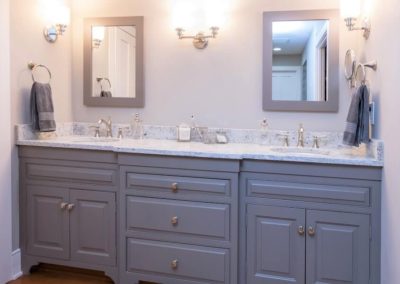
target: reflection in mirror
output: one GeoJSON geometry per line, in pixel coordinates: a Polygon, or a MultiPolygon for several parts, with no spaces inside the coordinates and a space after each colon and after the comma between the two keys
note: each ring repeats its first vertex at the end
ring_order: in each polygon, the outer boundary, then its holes
{"type": "Polygon", "coordinates": [[[93,74],[92,79],[92,96],[97,97],[110,98],[114,97],[127,98],[136,98],[136,67],[136,26],[93,26],[92,29],[92,57],[92,70],[93,74]]]}
{"type": "Polygon", "coordinates": [[[327,101],[327,72],[328,68],[327,53],[327,45],[329,20],[307,20],[305,21],[276,21],[272,23],[272,48],[273,52],[272,69],[272,99],[279,101],[327,101]]]}
{"type": "Polygon", "coordinates": [[[129,107],[140,108],[144,107],[145,97],[144,72],[144,18],[140,16],[133,17],[118,17],[88,18],[84,20],[84,55],[83,59],[84,67],[84,105],[94,107],[120,107],[127,108],[129,107]]]}

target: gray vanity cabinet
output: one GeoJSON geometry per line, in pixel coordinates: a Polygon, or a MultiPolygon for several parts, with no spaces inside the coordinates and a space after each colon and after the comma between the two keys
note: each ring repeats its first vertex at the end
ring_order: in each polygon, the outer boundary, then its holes
{"type": "Polygon", "coordinates": [[[369,264],[370,256],[369,252],[370,238],[370,221],[368,215],[311,210],[307,212],[307,230],[308,232],[306,245],[307,249],[306,257],[307,261],[307,283],[369,283],[369,274],[370,276],[369,264]]]}
{"type": "Polygon", "coordinates": [[[181,284],[236,284],[238,276],[237,262],[238,238],[238,183],[239,161],[227,160],[203,159],[121,154],[118,159],[121,166],[121,192],[120,209],[121,221],[120,248],[121,256],[120,261],[121,283],[130,283],[135,284],[144,283],[181,284]]]}
{"type": "Polygon", "coordinates": [[[249,205],[247,209],[247,279],[246,283],[253,283],[257,284],[270,283],[304,283],[305,275],[305,238],[304,234],[305,218],[305,209],[285,208],[267,206],[249,205]]]}
{"type": "Polygon", "coordinates": [[[100,192],[76,190],[70,190],[70,203],[76,206],[71,210],[70,221],[71,251],[71,258],[72,260],[95,264],[112,265],[116,265],[116,199],[114,193],[106,192],[100,192]]]}
{"type": "Polygon", "coordinates": [[[240,255],[240,283],[246,284],[329,283],[376,284],[380,283],[380,190],[381,168],[323,165],[300,163],[245,161],[242,165],[240,184],[241,202],[241,222],[244,226],[240,233],[241,242],[240,255]]]}
{"type": "Polygon", "coordinates": [[[101,152],[73,150],[20,147],[20,201],[22,266],[25,274],[34,265],[41,263],[55,264],[104,271],[118,283],[117,254],[117,209],[118,167],[116,163],[116,154],[101,152]]]}
{"type": "Polygon", "coordinates": [[[26,213],[27,223],[27,235],[29,236],[27,244],[27,253],[34,255],[42,256],[67,260],[69,257],[69,245],[70,241],[69,228],[69,222],[70,216],[66,210],[61,209],[60,205],[68,200],[68,189],[57,189],[41,186],[27,186],[27,209],[26,213]]]}

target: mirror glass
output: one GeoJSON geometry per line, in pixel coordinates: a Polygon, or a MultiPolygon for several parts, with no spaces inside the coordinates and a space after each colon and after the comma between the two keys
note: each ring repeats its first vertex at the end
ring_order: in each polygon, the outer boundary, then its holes
{"type": "Polygon", "coordinates": [[[136,26],[92,26],[92,75],[92,97],[110,98],[114,97],[127,98],[135,98],[136,96],[136,44],[136,26]]]}
{"type": "Polygon", "coordinates": [[[327,48],[329,20],[303,20],[301,21],[273,21],[272,26],[272,99],[279,101],[327,101],[327,75],[328,69],[327,48]]]}

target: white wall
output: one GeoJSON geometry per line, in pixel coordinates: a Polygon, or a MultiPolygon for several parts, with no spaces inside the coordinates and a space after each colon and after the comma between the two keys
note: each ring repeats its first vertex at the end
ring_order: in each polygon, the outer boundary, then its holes
{"type": "Polygon", "coordinates": [[[0,54],[0,128],[2,132],[0,136],[0,148],[2,152],[2,157],[0,160],[0,222],[1,226],[0,235],[0,283],[6,283],[12,276],[11,262],[12,244],[12,227],[11,222],[12,218],[11,203],[12,199],[11,186],[11,115],[10,90],[10,61],[9,54],[10,50],[9,25],[9,14],[10,10],[9,6],[10,0],[0,0],[0,45],[2,49],[0,54]]]}
{"type": "Polygon", "coordinates": [[[378,59],[378,72],[369,72],[368,76],[373,94],[378,104],[378,123],[375,135],[385,141],[385,154],[384,185],[382,189],[382,273],[381,284],[391,284],[400,283],[400,228],[399,224],[400,212],[400,134],[397,129],[400,118],[399,108],[400,104],[400,91],[399,87],[400,69],[400,40],[398,29],[400,25],[400,2],[396,0],[372,0],[373,9],[372,14],[372,31],[369,39],[365,42],[359,33],[354,32],[354,37],[358,38],[361,43],[358,53],[363,60],[378,59]]]}
{"type": "MultiPolygon", "coordinates": [[[[340,97],[340,112],[336,114],[267,113],[262,111],[262,12],[271,10],[339,8],[338,0],[321,1],[317,0],[305,0],[301,1],[289,0],[270,1],[260,0],[232,0],[232,11],[216,40],[211,40],[208,49],[201,51],[195,50],[190,40],[179,41],[172,25],[171,12],[172,0],[161,1],[157,0],[116,0],[112,1],[102,0],[73,0],[74,19],[73,54],[73,111],[75,120],[93,122],[101,116],[111,115],[115,122],[129,122],[131,114],[138,110],[132,109],[91,108],[83,106],[83,82],[82,19],[86,17],[117,16],[128,16],[141,15],[145,17],[145,57],[146,107],[140,110],[146,123],[166,125],[175,125],[180,122],[187,121],[193,112],[200,123],[210,126],[245,128],[257,128],[263,116],[269,119],[271,127],[285,129],[297,129],[299,123],[303,122],[307,130],[343,130],[349,103],[349,96],[345,94],[340,97]]],[[[342,32],[340,62],[343,61],[348,33],[342,32]]],[[[341,86],[342,94],[347,87],[342,75],[341,86]]],[[[342,31],[346,28],[343,22],[342,31]]]]}

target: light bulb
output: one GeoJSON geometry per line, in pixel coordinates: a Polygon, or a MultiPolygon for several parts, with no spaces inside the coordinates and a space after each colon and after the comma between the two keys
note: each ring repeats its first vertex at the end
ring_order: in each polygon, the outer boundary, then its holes
{"type": "Polygon", "coordinates": [[[341,0],[341,16],[346,19],[347,18],[353,18],[357,19],[360,15],[361,11],[361,0],[341,0]]]}

